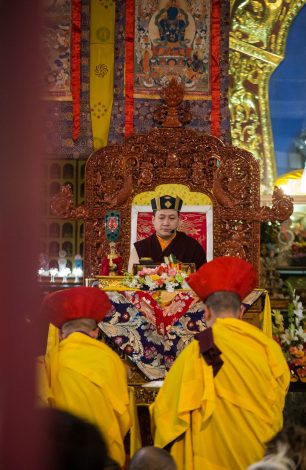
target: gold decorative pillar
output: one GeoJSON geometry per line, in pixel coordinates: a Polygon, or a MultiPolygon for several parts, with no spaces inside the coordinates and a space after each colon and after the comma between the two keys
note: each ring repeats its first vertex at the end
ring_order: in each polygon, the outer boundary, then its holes
{"type": "Polygon", "coordinates": [[[229,98],[232,141],[234,145],[245,148],[261,161],[261,193],[266,194],[272,191],[277,175],[269,106],[268,86],[271,75],[283,59],[288,31],[293,20],[306,1],[302,0],[233,0],[231,6],[230,57],[230,77],[229,98]]]}

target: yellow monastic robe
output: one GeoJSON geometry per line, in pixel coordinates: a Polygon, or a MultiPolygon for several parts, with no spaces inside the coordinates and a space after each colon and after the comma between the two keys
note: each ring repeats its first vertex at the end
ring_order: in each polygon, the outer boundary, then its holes
{"type": "Polygon", "coordinates": [[[171,452],[176,461],[178,470],[243,470],[263,456],[264,444],[282,428],[282,413],[285,397],[290,381],[289,369],[278,344],[252,325],[234,318],[218,318],[213,327],[214,343],[222,352],[223,366],[214,378],[212,367],[207,365],[200,352],[198,341],[194,340],[182,351],[170,370],[151,410],[154,435],[154,444],[159,447],[163,447],[175,440],[171,452]]]}
{"type": "Polygon", "coordinates": [[[100,430],[106,442],[110,456],[122,466],[125,461],[125,453],[123,443],[124,437],[130,427],[129,398],[126,370],[118,355],[106,345],[84,334],[77,332],[72,334],[48,351],[45,358],[46,370],[50,389],[49,404],[55,407],[72,413],[96,425],[100,430]]]}

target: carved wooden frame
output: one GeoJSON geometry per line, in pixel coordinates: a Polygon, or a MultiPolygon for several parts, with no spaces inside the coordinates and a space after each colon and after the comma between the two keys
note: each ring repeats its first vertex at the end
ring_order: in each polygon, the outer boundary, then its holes
{"type": "Polygon", "coordinates": [[[181,103],[184,96],[177,92],[178,84],[171,82],[165,94],[167,105],[162,105],[162,113],[158,112],[159,121],[163,123],[164,128],[154,128],[146,135],[131,135],[120,145],[111,145],[95,151],[89,158],[86,165],[85,182],[85,204],[76,208],[73,204],[73,196],[69,186],[62,187],[61,192],[54,197],[52,203],[53,213],[59,217],[74,219],[85,219],[85,243],[84,264],[85,278],[99,274],[101,258],[101,254],[108,251],[107,241],[105,237],[104,218],[108,210],[115,209],[121,212],[121,232],[119,249],[126,268],[130,250],[131,216],[131,207],[133,199],[137,194],[147,191],[154,191],[157,186],[162,184],[177,183],[187,185],[191,191],[204,193],[211,199],[213,208],[213,256],[238,256],[252,263],[259,272],[260,221],[282,221],[287,219],[293,211],[293,203],[290,197],[284,195],[280,189],[274,188],[272,207],[264,206],[260,208],[260,172],[259,161],[244,149],[223,144],[218,138],[180,127],[182,122],[187,122],[181,103]]]}

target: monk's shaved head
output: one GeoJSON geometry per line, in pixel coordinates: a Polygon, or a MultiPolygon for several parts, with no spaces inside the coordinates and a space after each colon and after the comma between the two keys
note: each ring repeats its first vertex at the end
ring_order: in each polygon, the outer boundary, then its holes
{"type": "Polygon", "coordinates": [[[136,452],[133,457],[129,465],[129,470],[177,470],[177,467],[172,457],[168,452],[163,449],[151,446],[147,446],[149,447],[144,447],[136,452]]]}

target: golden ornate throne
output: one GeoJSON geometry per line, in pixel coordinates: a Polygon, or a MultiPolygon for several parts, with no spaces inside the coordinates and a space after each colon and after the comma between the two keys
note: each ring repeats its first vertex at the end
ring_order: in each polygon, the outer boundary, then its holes
{"type": "Polygon", "coordinates": [[[184,89],[173,80],[162,92],[164,103],[155,111],[155,117],[162,127],[152,129],[148,134],[141,135],[135,134],[125,139],[121,145],[111,145],[95,151],[88,159],[86,166],[85,183],[85,201],[82,206],[74,207],[72,194],[70,186],[63,186],[52,202],[53,213],[59,217],[71,219],[85,219],[85,241],[84,264],[85,277],[91,277],[100,273],[101,253],[107,252],[107,241],[105,237],[104,220],[107,211],[114,209],[120,212],[121,218],[120,252],[126,269],[129,257],[131,230],[131,208],[134,200],[139,194],[154,191],[157,186],[165,184],[179,184],[188,187],[191,192],[206,195],[211,202],[213,218],[212,243],[213,257],[229,255],[243,258],[251,262],[259,272],[260,227],[262,221],[284,221],[292,214],[293,206],[291,198],[284,195],[278,188],[274,189],[272,207],[260,206],[260,162],[250,153],[243,149],[223,144],[218,138],[183,127],[191,118],[188,108],[184,107],[184,89]]]}

